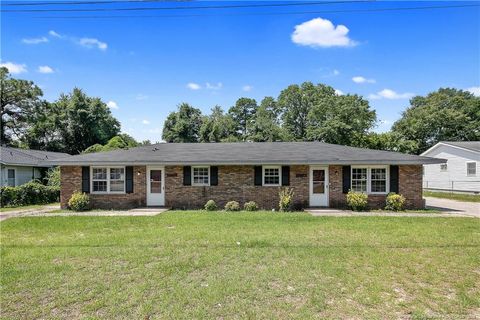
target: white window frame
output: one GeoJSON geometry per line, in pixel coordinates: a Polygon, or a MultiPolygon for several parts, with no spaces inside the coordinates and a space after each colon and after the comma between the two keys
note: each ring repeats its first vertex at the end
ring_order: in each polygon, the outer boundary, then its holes
{"type": "Polygon", "coordinates": [[[448,165],[447,163],[443,163],[441,164],[440,165],[440,172],[447,172],[448,170],[448,165]]]}
{"type": "Polygon", "coordinates": [[[199,165],[201,166],[192,166],[191,169],[191,185],[194,186],[210,186],[211,182],[211,175],[210,166],[205,166],[199,165]],[[197,168],[207,168],[208,170],[208,183],[195,183],[194,180],[194,169],[197,168]]]}
{"type": "MultiPolygon", "coordinates": [[[[92,194],[126,194],[126,167],[124,166],[91,166],[90,169],[90,189],[92,194]],[[94,168],[98,169],[99,168],[103,168],[107,169],[107,191],[94,191],[93,188],[93,170],[94,168]],[[124,190],[122,191],[110,191],[110,169],[118,169],[116,168],[124,169],[124,190]]],[[[103,181],[105,180],[100,180],[103,181]]]]}
{"type": "Polygon", "coordinates": [[[477,176],[477,162],[475,161],[470,161],[466,162],[466,175],[469,177],[473,177],[477,176]],[[469,172],[468,165],[470,164],[474,164],[475,172],[474,174],[470,174],[469,172]]]}
{"type": "Polygon", "coordinates": [[[384,195],[389,193],[390,191],[389,189],[390,185],[389,180],[390,182],[390,177],[389,166],[377,165],[354,165],[356,166],[351,166],[350,181],[350,186],[352,186],[353,174],[353,170],[354,168],[361,169],[367,169],[367,194],[378,195],[384,195]],[[384,192],[372,192],[371,189],[371,170],[373,169],[385,169],[386,175],[386,191],[384,192]]]}
{"type": "Polygon", "coordinates": [[[18,183],[17,182],[17,172],[16,168],[12,168],[6,167],[6,186],[12,186],[9,183],[10,178],[8,176],[8,172],[9,170],[13,170],[14,172],[14,185],[11,187],[16,187],[18,183]]]}
{"type": "Polygon", "coordinates": [[[267,186],[267,187],[271,186],[275,187],[276,186],[281,186],[282,184],[282,170],[281,166],[262,166],[262,186],[267,186]],[[278,169],[279,176],[279,180],[278,184],[266,184],[265,181],[265,169],[278,169]]]}

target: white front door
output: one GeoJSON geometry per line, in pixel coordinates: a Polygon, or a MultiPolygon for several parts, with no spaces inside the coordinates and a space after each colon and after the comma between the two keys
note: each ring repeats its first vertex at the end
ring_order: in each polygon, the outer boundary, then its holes
{"type": "Polygon", "coordinates": [[[164,171],[164,167],[147,167],[147,206],[164,206],[165,202],[164,171]]]}
{"type": "Polygon", "coordinates": [[[309,177],[310,183],[310,206],[313,207],[319,206],[322,207],[328,207],[329,204],[328,199],[328,192],[329,188],[328,177],[328,167],[316,167],[311,166],[310,169],[310,173],[309,177]]]}

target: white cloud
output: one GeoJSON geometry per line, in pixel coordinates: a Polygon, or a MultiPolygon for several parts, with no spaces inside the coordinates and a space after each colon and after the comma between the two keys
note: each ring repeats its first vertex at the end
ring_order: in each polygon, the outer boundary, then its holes
{"type": "Polygon", "coordinates": [[[100,50],[104,51],[106,50],[108,46],[107,43],[97,40],[99,39],[93,38],[81,38],[78,42],[80,45],[89,48],[93,48],[95,47],[99,49],[100,50]]]}
{"type": "Polygon", "coordinates": [[[54,70],[50,67],[46,65],[44,66],[39,66],[37,70],[40,73],[47,74],[54,73],[54,70]]]}
{"type": "Polygon", "coordinates": [[[210,84],[208,81],[205,86],[207,89],[214,90],[218,90],[222,88],[223,86],[224,85],[220,82],[219,81],[216,85],[214,84],[210,84]]]}
{"type": "Polygon", "coordinates": [[[369,95],[369,99],[383,99],[381,98],[393,100],[396,99],[407,99],[412,97],[415,95],[412,93],[398,93],[390,89],[385,89],[381,91],[380,91],[375,94],[371,94],[369,95]]]}
{"type": "Polygon", "coordinates": [[[108,101],[107,104],[107,106],[111,109],[119,109],[119,108],[116,102],[112,101],[108,101]]]}
{"type": "Polygon", "coordinates": [[[186,87],[192,90],[197,90],[201,89],[201,86],[200,85],[196,83],[191,82],[189,83],[185,86],[188,86],[186,87]]]}
{"type": "Polygon", "coordinates": [[[335,89],[335,94],[338,96],[344,95],[344,92],[338,89],[335,89]]]}
{"type": "Polygon", "coordinates": [[[335,75],[336,76],[340,74],[340,72],[336,69],[333,70],[333,75],[335,75]]]}
{"type": "Polygon", "coordinates": [[[150,121],[146,120],[142,120],[142,123],[147,125],[150,124],[150,121]]]}
{"type": "Polygon", "coordinates": [[[295,26],[295,30],[292,35],[291,38],[294,43],[301,45],[313,47],[344,47],[355,46],[357,43],[348,37],[349,29],[343,25],[338,25],[335,27],[332,22],[326,19],[316,18],[295,26]]]}
{"type": "Polygon", "coordinates": [[[242,87],[242,90],[246,92],[250,92],[253,88],[254,87],[250,85],[246,85],[242,87]]]}
{"type": "Polygon", "coordinates": [[[468,91],[474,95],[475,96],[480,97],[480,86],[476,87],[471,87],[466,89],[466,91],[468,91]]]}
{"type": "Polygon", "coordinates": [[[144,100],[148,99],[148,96],[143,94],[139,94],[136,96],[136,100],[144,100]]]}
{"type": "Polygon", "coordinates": [[[352,78],[352,80],[353,82],[361,84],[362,83],[374,83],[377,81],[374,79],[368,79],[362,76],[356,76],[352,78]]]}
{"type": "Polygon", "coordinates": [[[10,73],[14,74],[18,74],[27,72],[27,66],[24,64],[18,64],[11,62],[6,62],[4,63],[0,63],[0,67],[4,67],[7,68],[10,73]]]}
{"type": "Polygon", "coordinates": [[[22,39],[22,42],[26,44],[36,44],[45,43],[49,41],[48,38],[44,37],[41,37],[37,38],[26,38],[22,39]]]}
{"type": "Polygon", "coordinates": [[[53,30],[50,30],[48,33],[50,36],[58,38],[62,38],[63,36],[53,30]]]}

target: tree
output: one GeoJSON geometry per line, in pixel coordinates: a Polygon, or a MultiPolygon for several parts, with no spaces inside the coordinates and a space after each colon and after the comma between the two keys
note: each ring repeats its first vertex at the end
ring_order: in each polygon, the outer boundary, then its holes
{"type": "Polygon", "coordinates": [[[258,108],[251,126],[251,131],[248,139],[257,142],[269,142],[278,141],[282,140],[282,131],[279,124],[278,113],[278,109],[275,100],[271,97],[265,97],[258,108]]]}
{"type": "Polygon", "coordinates": [[[122,133],[112,138],[104,145],[99,144],[95,144],[89,147],[82,152],[84,153],[88,153],[108,151],[119,149],[125,149],[133,147],[136,147],[140,145],[134,138],[124,133],[122,133]]]}
{"type": "Polygon", "coordinates": [[[392,128],[393,132],[399,134],[403,139],[415,141],[418,146],[414,153],[420,154],[438,142],[443,140],[452,141],[461,141],[480,140],[480,97],[476,97],[472,94],[468,92],[451,88],[440,88],[439,90],[428,94],[427,96],[416,96],[410,100],[410,106],[402,114],[401,119],[395,122],[392,128]]]}
{"type": "Polygon", "coordinates": [[[329,90],[327,86],[321,85],[316,86],[309,82],[305,82],[300,85],[289,85],[286,89],[282,90],[278,98],[278,106],[282,113],[283,127],[287,136],[287,139],[297,141],[305,141],[307,137],[308,115],[313,107],[318,103],[319,95],[325,90],[329,90]]]}
{"type": "Polygon", "coordinates": [[[418,148],[418,144],[414,141],[410,140],[405,140],[399,133],[391,132],[378,133],[372,132],[365,134],[358,134],[353,138],[354,142],[352,144],[353,146],[372,149],[381,150],[392,151],[412,154],[416,152],[418,148]]]}
{"type": "Polygon", "coordinates": [[[235,123],[230,115],[225,115],[223,111],[220,106],[215,106],[212,110],[211,115],[204,117],[202,124],[200,128],[200,142],[223,142],[227,140],[231,141],[233,137],[236,140],[236,134],[235,130],[236,128],[235,123]]]}
{"type": "Polygon", "coordinates": [[[245,98],[244,97],[237,100],[234,106],[231,107],[228,112],[229,114],[237,125],[237,131],[239,134],[241,140],[246,141],[249,134],[249,130],[252,121],[258,108],[257,103],[255,99],[245,98]]]}
{"type": "Polygon", "coordinates": [[[354,137],[359,135],[361,136],[366,135],[369,130],[373,127],[376,121],[376,112],[370,109],[368,101],[357,95],[337,95],[332,87],[322,86],[321,90],[315,94],[316,96],[315,102],[308,114],[307,130],[306,135],[308,140],[312,140],[345,145],[355,145],[354,137]]]}
{"type": "Polygon", "coordinates": [[[33,108],[41,102],[40,97],[43,95],[42,90],[31,81],[16,79],[10,77],[8,69],[4,67],[0,67],[0,113],[1,117],[0,126],[0,140],[2,144],[11,144],[14,137],[18,138],[22,136],[23,131],[26,127],[26,121],[29,114],[31,114],[33,108]]]}
{"type": "Polygon", "coordinates": [[[170,113],[165,122],[162,135],[163,139],[168,142],[198,142],[199,140],[200,129],[202,122],[202,115],[200,110],[191,106],[187,103],[183,103],[178,106],[178,111],[170,113]]]}

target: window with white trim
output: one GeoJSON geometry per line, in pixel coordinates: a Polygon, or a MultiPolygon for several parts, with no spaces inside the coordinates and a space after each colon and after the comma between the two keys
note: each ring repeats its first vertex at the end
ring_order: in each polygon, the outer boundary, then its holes
{"type": "Polygon", "coordinates": [[[278,166],[264,166],[263,169],[263,185],[266,186],[279,186],[281,183],[280,171],[280,167],[278,166]]]}
{"type": "Polygon", "coordinates": [[[204,167],[192,167],[192,175],[193,179],[192,184],[194,186],[208,186],[210,183],[210,167],[206,166],[204,167]]]}
{"type": "Polygon", "coordinates": [[[476,176],[476,162],[467,162],[467,176],[476,176]]]}
{"type": "Polygon", "coordinates": [[[446,163],[444,164],[440,164],[440,171],[442,172],[446,172],[448,168],[446,163]]]}
{"type": "Polygon", "coordinates": [[[367,192],[368,174],[368,169],[366,168],[352,168],[351,183],[351,188],[353,191],[360,192],[367,192]]]}
{"type": "Polygon", "coordinates": [[[389,192],[389,186],[388,182],[389,176],[388,166],[363,166],[359,167],[351,167],[351,190],[357,192],[362,192],[372,194],[385,194],[389,192]]]}
{"type": "Polygon", "coordinates": [[[125,192],[125,167],[93,167],[91,177],[92,183],[92,193],[121,193],[125,192]]]}

